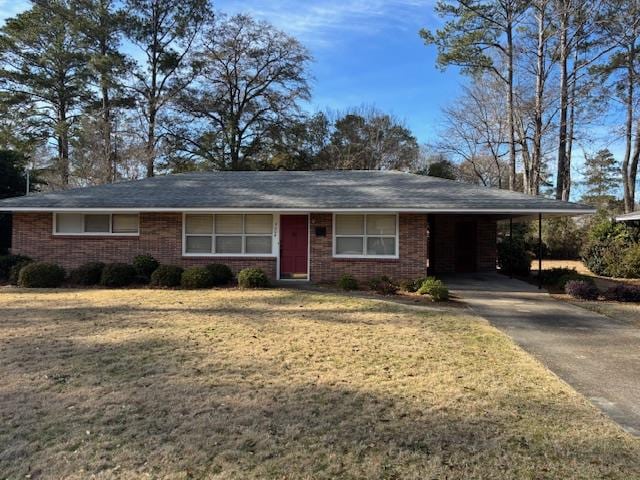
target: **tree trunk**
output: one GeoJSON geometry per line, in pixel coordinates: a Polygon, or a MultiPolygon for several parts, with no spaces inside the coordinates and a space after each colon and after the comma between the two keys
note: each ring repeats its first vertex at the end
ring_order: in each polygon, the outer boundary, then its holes
{"type": "MultiPolygon", "coordinates": [[[[624,196],[624,205],[625,213],[633,212],[634,208],[635,198],[634,199],[635,187],[635,173],[632,180],[630,173],[630,165],[633,137],[634,92],[634,87],[635,77],[634,72],[635,50],[635,40],[629,45],[627,63],[627,87],[626,110],[625,137],[625,151],[622,163],[623,184],[624,196]],[[633,179],[633,184],[630,183],[633,179]]],[[[639,131],[636,131],[636,144],[639,137],[639,131]]],[[[637,160],[635,159],[637,169],[637,160]]]]}
{"type": "Polygon", "coordinates": [[[507,36],[508,86],[508,118],[509,140],[509,189],[513,191],[516,190],[516,143],[515,136],[514,113],[514,86],[513,45],[512,19],[509,15],[506,32],[507,36]]]}
{"type": "Polygon", "coordinates": [[[69,164],[69,143],[66,104],[59,105],[58,122],[57,128],[58,132],[58,169],[60,176],[62,188],[67,188],[69,184],[70,165],[69,164]]]}
{"type": "Polygon", "coordinates": [[[629,169],[628,177],[630,208],[626,213],[631,212],[635,210],[635,199],[636,181],[637,175],[638,165],[640,158],[640,120],[638,120],[636,127],[636,132],[634,146],[634,151],[629,169]]]}
{"type": "Polygon", "coordinates": [[[153,177],[155,172],[154,173],[155,157],[155,137],[156,115],[157,114],[155,106],[152,101],[149,107],[148,126],[148,130],[146,148],[146,161],[147,177],[153,177]]]}
{"type": "Polygon", "coordinates": [[[528,188],[531,195],[538,195],[540,187],[540,173],[542,161],[542,150],[541,146],[543,133],[543,105],[544,85],[545,37],[544,33],[545,29],[545,17],[547,4],[546,0],[543,0],[540,4],[539,14],[537,19],[538,23],[536,61],[536,83],[535,90],[534,123],[533,150],[530,165],[528,188]]]}
{"type": "Polygon", "coordinates": [[[568,43],[569,14],[567,0],[561,1],[562,9],[561,14],[560,37],[560,118],[557,170],[556,199],[565,201],[569,201],[570,189],[570,165],[567,156],[567,127],[568,105],[568,53],[569,48],[568,43]]]}

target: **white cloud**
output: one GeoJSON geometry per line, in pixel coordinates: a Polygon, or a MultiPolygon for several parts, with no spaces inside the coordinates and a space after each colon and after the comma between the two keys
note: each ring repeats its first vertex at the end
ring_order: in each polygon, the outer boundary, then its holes
{"type": "Polygon", "coordinates": [[[268,2],[257,0],[250,0],[243,2],[221,2],[217,4],[223,11],[231,13],[243,12],[272,23],[279,28],[302,39],[306,43],[318,45],[335,44],[334,35],[346,32],[355,32],[367,34],[374,34],[385,28],[396,28],[401,29],[414,28],[419,19],[431,16],[434,0],[337,0],[319,1],[273,0],[268,2]]]}

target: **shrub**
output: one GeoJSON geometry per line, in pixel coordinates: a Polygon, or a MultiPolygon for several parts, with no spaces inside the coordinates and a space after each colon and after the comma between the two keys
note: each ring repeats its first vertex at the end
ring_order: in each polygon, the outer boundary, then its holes
{"type": "Polygon", "coordinates": [[[227,265],[221,264],[211,264],[206,266],[212,277],[213,284],[214,286],[225,285],[231,282],[233,278],[233,274],[231,270],[227,265]]]}
{"type": "Polygon", "coordinates": [[[570,217],[553,217],[543,220],[543,240],[546,247],[545,258],[568,259],[574,259],[579,258],[583,240],[584,233],[584,229],[577,224],[574,218],[570,217]]]}
{"type": "Polygon", "coordinates": [[[530,273],[532,256],[527,250],[524,242],[514,238],[513,242],[507,239],[499,243],[497,247],[498,259],[498,265],[503,273],[512,273],[516,275],[528,276],[530,273]]]}
{"type": "Polygon", "coordinates": [[[130,285],[136,279],[136,270],[132,265],[121,263],[106,264],[101,274],[100,284],[109,287],[120,287],[130,285]]]}
{"type": "Polygon", "coordinates": [[[610,288],[604,293],[604,297],[606,300],[610,300],[622,302],[640,302],[640,286],[634,286],[620,284],[610,288]]]}
{"type": "Polygon", "coordinates": [[[28,257],[23,255],[2,255],[0,258],[0,282],[5,281],[9,281],[12,267],[20,263],[24,263],[32,260],[28,257]]]}
{"type": "Polygon", "coordinates": [[[344,274],[338,279],[337,286],[341,289],[347,291],[354,290],[358,290],[358,283],[356,279],[352,276],[348,274],[344,274]]]}
{"type": "Polygon", "coordinates": [[[567,282],[572,281],[582,281],[590,283],[595,285],[592,277],[580,274],[576,272],[575,273],[571,273],[561,276],[554,284],[554,286],[560,289],[564,290],[567,282]]]}
{"type": "Polygon", "coordinates": [[[422,277],[415,279],[411,280],[407,280],[400,282],[400,286],[402,290],[413,293],[417,291],[425,280],[430,277],[422,277]]]}
{"type": "Polygon", "coordinates": [[[551,285],[553,286],[558,285],[559,280],[564,277],[571,276],[577,276],[578,274],[575,268],[570,268],[558,267],[545,270],[541,271],[542,279],[542,283],[545,285],[551,285]]]}
{"type": "Polygon", "coordinates": [[[22,287],[35,288],[53,288],[58,287],[64,282],[65,276],[65,270],[58,265],[49,263],[39,262],[31,262],[20,270],[18,278],[18,285],[22,287]]]}
{"type": "Polygon", "coordinates": [[[427,294],[431,296],[434,301],[438,301],[447,300],[449,297],[449,293],[448,289],[441,280],[439,280],[434,277],[426,277],[418,290],[417,290],[419,294],[423,295],[427,294]]]}
{"type": "Polygon", "coordinates": [[[369,287],[373,290],[380,294],[387,295],[391,295],[396,294],[400,287],[395,283],[387,276],[382,276],[374,278],[369,281],[369,287]]]}
{"type": "Polygon", "coordinates": [[[70,271],[69,278],[71,283],[79,285],[97,285],[100,281],[105,264],[101,262],[88,262],[70,271]]]}
{"type": "Polygon", "coordinates": [[[182,272],[181,279],[181,287],[189,289],[194,289],[209,288],[213,286],[213,277],[209,270],[205,267],[199,267],[189,267],[182,272]]]}
{"type": "Polygon", "coordinates": [[[180,286],[183,270],[180,266],[166,265],[160,265],[151,275],[150,280],[150,284],[154,286],[165,287],[175,287],[180,286]]]}
{"type": "Polygon", "coordinates": [[[622,261],[619,270],[620,276],[627,278],[640,278],[640,243],[635,243],[627,248],[622,255],[622,261]]]}
{"type": "Polygon", "coordinates": [[[629,275],[634,276],[640,276],[640,247],[637,247],[640,234],[637,228],[621,223],[617,223],[608,218],[596,217],[591,224],[587,236],[587,240],[582,251],[582,259],[589,270],[598,275],[621,277],[629,275]],[[627,259],[626,257],[628,251],[632,251],[627,259]],[[630,262],[631,266],[627,266],[624,262],[630,262]]]}
{"type": "Polygon", "coordinates": [[[267,277],[263,270],[256,268],[245,268],[239,272],[237,276],[238,284],[239,288],[263,288],[268,286],[269,282],[267,277]]]}
{"type": "Polygon", "coordinates": [[[19,274],[22,269],[26,266],[34,262],[31,258],[26,258],[21,260],[10,268],[8,282],[12,285],[18,285],[19,274]]]}
{"type": "Polygon", "coordinates": [[[159,267],[159,263],[153,256],[144,254],[134,257],[133,261],[133,265],[139,277],[143,278],[147,283],[150,278],[152,273],[159,267]]]}
{"type": "Polygon", "coordinates": [[[591,282],[586,281],[582,280],[571,280],[566,283],[565,288],[565,292],[572,297],[579,299],[586,300],[597,300],[598,298],[599,292],[596,286],[591,282]]]}

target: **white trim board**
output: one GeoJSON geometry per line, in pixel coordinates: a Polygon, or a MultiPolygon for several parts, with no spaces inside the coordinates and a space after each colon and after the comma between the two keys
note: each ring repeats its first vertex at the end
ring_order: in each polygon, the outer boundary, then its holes
{"type": "Polygon", "coordinates": [[[529,208],[523,209],[495,208],[491,209],[433,208],[406,208],[402,207],[384,208],[274,208],[214,207],[182,207],[178,208],[148,207],[137,208],[133,207],[96,208],[90,207],[86,208],[52,207],[0,207],[0,211],[9,212],[49,212],[72,213],[90,212],[119,213],[134,213],[145,212],[168,213],[176,212],[181,213],[210,212],[226,212],[249,213],[259,212],[298,213],[330,213],[335,212],[374,213],[378,212],[401,213],[423,213],[480,214],[501,214],[510,215],[533,214],[554,214],[575,215],[592,214],[596,213],[596,209],[533,209],[529,208]]]}

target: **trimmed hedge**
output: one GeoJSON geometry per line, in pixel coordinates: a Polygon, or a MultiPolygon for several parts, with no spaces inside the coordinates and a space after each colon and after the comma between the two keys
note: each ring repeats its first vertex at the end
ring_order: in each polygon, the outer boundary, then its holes
{"type": "Polygon", "coordinates": [[[206,266],[212,277],[213,285],[218,286],[229,284],[233,278],[233,274],[231,270],[227,265],[221,264],[210,264],[206,266]]]}
{"type": "Polygon", "coordinates": [[[120,287],[127,286],[133,283],[136,277],[136,270],[132,265],[121,263],[106,264],[101,274],[100,284],[109,287],[120,287]]]}
{"type": "Polygon", "coordinates": [[[180,285],[183,271],[182,267],[171,265],[161,265],[151,274],[150,283],[152,286],[165,287],[176,287],[180,285]]]}
{"type": "Polygon", "coordinates": [[[623,302],[640,302],[640,286],[619,284],[615,286],[608,289],[604,294],[604,298],[607,300],[623,302]]]}
{"type": "Polygon", "coordinates": [[[582,280],[571,280],[566,283],[565,288],[565,292],[572,297],[579,299],[586,300],[598,300],[599,292],[596,286],[591,282],[586,281],[582,280]]]}
{"type": "Polygon", "coordinates": [[[396,294],[399,289],[399,287],[392,279],[387,276],[382,276],[380,277],[375,277],[369,281],[369,287],[373,290],[380,294],[387,295],[392,295],[396,294]]]}
{"type": "Polygon", "coordinates": [[[213,286],[213,276],[209,270],[205,267],[194,266],[186,269],[182,272],[181,279],[181,287],[189,289],[196,289],[209,288],[213,286]]]}
{"type": "Polygon", "coordinates": [[[269,282],[268,278],[263,270],[258,268],[245,268],[239,272],[237,276],[238,284],[239,288],[264,288],[269,286],[269,282]]]}
{"type": "Polygon", "coordinates": [[[33,288],[53,288],[58,287],[64,282],[65,276],[65,270],[58,265],[44,262],[32,262],[22,268],[19,273],[18,280],[18,285],[22,287],[33,288]]]}
{"type": "Polygon", "coordinates": [[[23,255],[2,255],[0,258],[0,282],[6,281],[10,280],[11,270],[16,264],[22,263],[27,264],[25,263],[32,260],[31,258],[23,255]]]}
{"type": "Polygon", "coordinates": [[[442,281],[433,277],[427,277],[423,282],[417,292],[422,295],[429,295],[435,301],[439,301],[448,300],[449,296],[449,290],[442,281]]]}
{"type": "Polygon", "coordinates": [[[558,285],[560,279],[568,276],[572,276],[577,277],[579,274],[575,268],[555,267],[557,268],[546,269],[541,271],[542,279],[542,283],[545,285],[549,285],[553,286],[558,285]]]}
{"type": "Polygon", "coordinates": [[[343,274],[338,280],[337,285],[340,289],[347,291],[356,290],[358,289],[358,283],[356,279],[351,275],[347,274],[343,274]]]}
{"type": "Polygon", "coordinates": [[[138,276],[144,279],[148,282],[153,272],[159,267],[159,263],[154,257],[150,255],[145,254],[134,257],[133,262],[133,266],[137,272],[138,276]]]}
{"type": "Polygon", "coordinates": [[[72,284],[81,285],[99,285],[105,264],[101,262],[88,262],[70,271],[69,275],[69,279],[72,284]]]}

